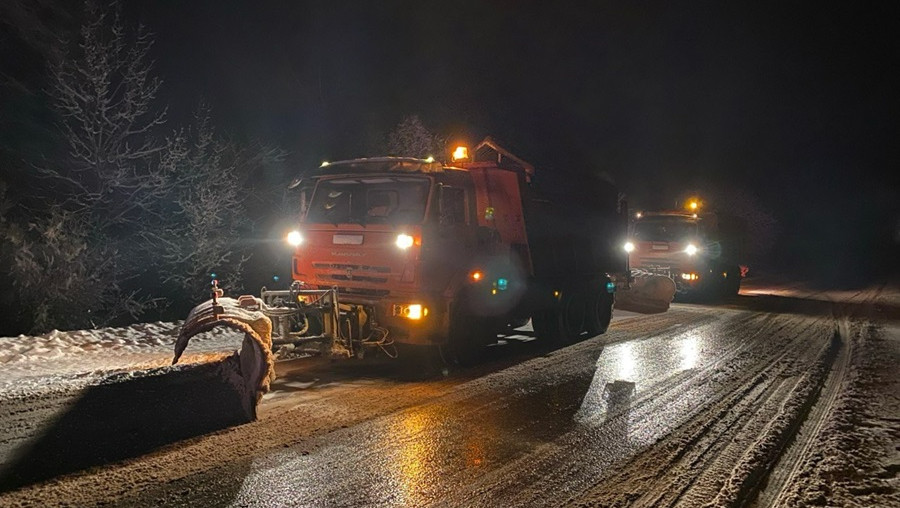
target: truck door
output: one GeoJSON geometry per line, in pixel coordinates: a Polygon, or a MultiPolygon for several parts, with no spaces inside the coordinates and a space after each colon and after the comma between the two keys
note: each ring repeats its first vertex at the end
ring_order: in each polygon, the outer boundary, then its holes
{"type": "Polygon", "coordinates": [[[433,281],[432,290],[443,291],[451,284],[453,277],[466,270],[476,246],[475,228],[471,224],[469,193],[461,186],[442,184],[438,188],[437,226],[436,233],[428,243],[423,243],[423,255],[425,259],[425,268],[428,272],[427,279],[433,281]]]}

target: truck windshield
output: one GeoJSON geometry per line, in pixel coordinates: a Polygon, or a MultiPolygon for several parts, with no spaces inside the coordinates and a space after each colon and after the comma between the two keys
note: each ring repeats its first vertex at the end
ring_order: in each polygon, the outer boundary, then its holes
{"type": "Polygon", "coordinates": [[[698,234],[697,222],[680,217],[653,217],[651,218],[645,218],[635,223],[633,236],[636,240],[643,241],[670,242],[679,242],[691,239],[696,238],[698,234]]]}
{"type": "Polygon", "coordinates": [[[322,180],[318,183],[309,206],[306,221],[314,223],[355,223],[364,225],[381,223],[398,224],[414,224],[423,222],[430,183],[428,178],[400,176],[372,176],[322,180]]]}

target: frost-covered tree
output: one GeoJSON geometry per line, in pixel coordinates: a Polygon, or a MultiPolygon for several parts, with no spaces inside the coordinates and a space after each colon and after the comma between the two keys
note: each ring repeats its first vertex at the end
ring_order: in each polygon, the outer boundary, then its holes
{"type": "Polygon", "coordinates": [[[109,8],[87,0],[81,30],[49,60],[51,72],[45,90],[57,116],[57,133],[65,155],[32,162],[27,188],[11,209],[8,200],[0,201],[0,257],[10,268],[10,282],[18,304],[27,312],[33,331],[108,325],[145,315],[152,309],[169,308],[179,312],[207,296],[210,274],[215,272],[232,294],[240,290],[243,268],[254,243],[246,241],[249,221],[244,202],[249,190],[265,191],[265,186],[248,185],[249,172],[284,156],[281,151],[264,143],[244,144],[229,140],[214,130],[208,108],[201,106],[192,125],[173,132],[163,133],[166,109],[156,97],[162,80],[154,75],[150,50],[154,40],[142,26],[133,31],[124,25],[116,2],[109,8]]]}
{"type": "Polygon", "coordinates": [[[156,95],[162,80],[153,75],[149,53],[153,38],[140,26],[133,35],[123,26],[117,4],[107,9],[90,0],[85,3],[84,20],[76,40],[63,45],[57,58],[52,58],[48,94],[58,117],[58,131],[66,147],[66,156],[35,164],[34,173],[39,180],[34,196],[19,201],[15,224],[8,224],[12,263],[9,271],[23,306],[30,312],[35,332],[58,326],[67,328],[106,325],[121,317],[137,315],[154,305],[155,300],[139,290],[139,280],[148,262],[148,248],[141,233],[148,219],[159,213],[158,201],[167,193],[157,160],[163,146],[154,135],[165,119],[165,108],[159,107],[156,95]]]}
{"type": "Polygon", "coordinates": [[[121,225],[140,219],[162,193],[160,173],[154,157],[163,147],[157,136],[157,130],[165,121],[166,109],[160,106],[156,96],[162,81],[153,74],[149,52],[154,40],[145,27],[139,26],[132,37],[122,24],[117,3],[108,12],[90,0],[85,3],[86,22],[81,28],[77,45],[69,45],[63,57],[55,59],[51,69],[50,94],[61,119],[59,125],[68,146],[68,161],[42,170],[55,185],[64,185],[70,192],[65,203],[68,209],[90,209],[101,227],[121,225]]]}
{"type": "Polygon", "coordinates": [[[124,280],[111,275],[121,274],[122,258],[115,245],[96,239],[97,232],[83,212],[66,210],[57,205],[52,205],[48,213],[36,218],[23,230],[17,229],[16,249],[12,266],[12,274],[21,299],[28,303],[34,330],[40,331],[55,328],[71,328],[94,327],[109,323],[114,317],[139,314],[153,301],[128,292],[124,280]]]}
{"type": "Polygon", "coordinates": [[[248,223],[245,207],[246,193],[242,191],[239,171],[246,163],[246,156],[237,143],[227,141],[217,134],[211,122],[210,108],[202,104],[195,115],[195,123],[190,129],[177,131],[169,138],[160,166],[163,170],[170,194],[167,203],[169,209],[158,233],[158,251],[162,260],[161,279],[172,287],[184,298],[196,303],[208,295],[211,274],[215,274],[224,286],[233,291],[240,289],[241,276],[250,251],[246,242],[242,242],[248,223]]]}
{"type": "Polygon", "coordinates": [[[444,155],[446,140],[428,130],[421,121],[417,115],[411,115],[403,118],[401,122],[388,134],[387,147],[390,154],[400,156],[425,158],[431,156],[439,159],[444,155]]]}

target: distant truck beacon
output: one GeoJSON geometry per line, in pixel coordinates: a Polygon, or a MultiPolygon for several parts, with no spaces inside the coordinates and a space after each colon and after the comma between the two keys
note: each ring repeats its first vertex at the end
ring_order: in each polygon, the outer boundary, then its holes
{"type": "Polygon", "coordinates": [[[629,254],[629,262],[632,269],[666,275],[674,280],[678,294],[682,295],[693,294],[715,297],[738,294],[742,278],[748,269],[742,262],[744,247],[744,227],[740,219],[723,214],[702,211],[699,199],[689,199],[683,210],[638,212],[631,223],[625,249],[629,254]]]}

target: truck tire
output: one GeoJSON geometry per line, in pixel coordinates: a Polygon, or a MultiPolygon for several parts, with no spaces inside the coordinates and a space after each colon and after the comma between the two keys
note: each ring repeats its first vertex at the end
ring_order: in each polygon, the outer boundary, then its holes
{"type": "Polygon", "coordinates": [[[740,267],[735,266],[728,270],[726,296],[736,296],[739,294],[741,282],[741,272],[740,267]]]}
{"type": "Polygon", "coordinates": [[[587,300],[583,294],[579,293],[572,293],[568,296],[564,295],[561,302],[562,306],[562,322],[564,337],[567,341],[572,342],[577,341],[586,328],[588,310],[587,305],[587,300]]]}
{"type": "Polygon", "coordinates": [[[532,316],[533,326],[536,336],[540,339],[552,344],[561,345],[569,344],[578,340],[585,329],[587,318],[587,311],[585,299],[576,292],[562,297],[558,308],[544,310],[536,313],[532,316]]]}
{"type": "Polygon", "coordinates": [[[563,332],[560,320],[560,313],[555,309],[536,311],[532,317],[532,323],[535,334],[538,340],[550,344],[558,344],[562,342],[563,332]]]}
{"type": "Polygon", "coordinates": [[[443,349],[445,361],[462,366],[472,365],[478,362],[481,358],[485,345],[490,341],[491,337],[496,338],[487,320],[463,310],[452,311],[448,342],[447,346],[443,349]]]}
{"type": "Polygon", "coordinates": [[[586,329],[589,335],[593,336],[605,333],[607,330],[611,320],[614,301],[614,295],[607,292],[600,292],[593,297],[589,303],[586,325],[586,329]]]}

